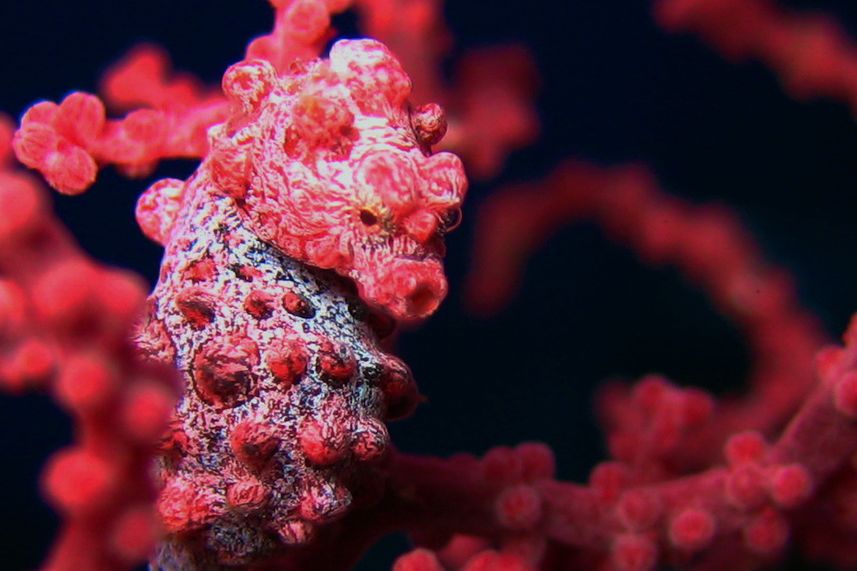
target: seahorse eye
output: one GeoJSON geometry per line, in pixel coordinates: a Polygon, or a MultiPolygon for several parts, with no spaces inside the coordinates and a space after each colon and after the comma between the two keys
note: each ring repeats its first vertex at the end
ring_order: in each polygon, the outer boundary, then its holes
{"type": "Polygon", "coordinates": [[[361,222],[365,225],[369,227],[376,225],[378,222],[378,217],[374,213],[369,210],[365,209],[361,209],[359,213],[359,217],[361,222]]]}

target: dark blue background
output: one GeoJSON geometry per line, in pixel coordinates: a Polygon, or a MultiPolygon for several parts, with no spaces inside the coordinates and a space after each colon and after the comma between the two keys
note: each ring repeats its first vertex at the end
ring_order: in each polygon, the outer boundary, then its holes
{"type": "MultiPolygon", "coordinates": [[[[504,3],[449,0],[446,12],[460,52],[467,47],[512,41],[528,43],[537,56],[544,82],[539,103],[545,131],[540,143],[513,156],[499,182],[474,185],[465,212],[465,225],[450,240],[451,297],[428,325],[403,337],[400,349],[430,401],[411,419],[392,428],[397,445],[407,451],[442,454],[459,451],[482,452],[494,445],[541,439],[557,451],[561,477],[580,481],[604,451],[591,411],[592,392],[600,380],[615,375],[631,377],[657,370],[680,382],[722,391],[739,386],[749,364],[738,333],[673,271],[642,267],[631,254],[603,240],[597,229],[584,224],[565,230],[531,261],[522,292],[502,315],[489,319],[470,318],[460,302],[461,283],[468,265],[472,223],[480,202],[498,183],[538,177],[567,155],[605,164],[641,161],[651,165],[668,191],[696,201],[720,201],[738,210],[773,260],[793,270],[803,301],[817,313],[832,334],[839,334],[857,305],[857,271],[854,250],[857,240],[857,126],[847,106],[833,102],[798,103],[784,95],[772,73],[759,64],[731,65],[693,38],[667,35],[654,26],[645,0],[534,0],[504,3]]],[[[140,39],[166,45],[177,65],[216,83],[224,67],[240,58],[247,39],[269,30],[271,11],[263,0],[206,1],[6,0],[0,7],[0,110],[18,115],[37,98],[59,99],[70,89],[94,90],[101,71],[140,39]]],[[[68,420],[43,397],[0,398],[0,507],[1,569],[22,569],[36,567],[49,543],[56,521],[38,497],[37,474],[45,455],[69,440],[68,420]]],[[[57,208],[89,253],[106,262],[132,267],[154,279],[160,254],[133,226],[133,204],[146,181],[127,181],[108,170],[89,194],[75,198],[56,197],[57,208]]],[[[787,5],[829,10],[857,37],[857,4],[844,0],[807,0],[787,5]]],[[[378,545],[361,569],[383,569],[405,545],[395,538],[378,545]]],[[[193,165],[175,163],[158,170],[158,175],[186,176],[193,165]]],[[[343,17],[342,28],[353,35],[353,22],[343,17]]]]}

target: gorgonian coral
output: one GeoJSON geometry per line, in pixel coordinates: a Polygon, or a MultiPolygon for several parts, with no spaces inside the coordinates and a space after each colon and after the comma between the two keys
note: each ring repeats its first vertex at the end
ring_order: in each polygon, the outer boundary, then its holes
{"type": "MultiPolygon", "coordinates": [[[[648,374],[633,386],[611,383],[600,394],[596,408],[606,429],[609,460],[594,467],[585,486],[558,481],[551,449],[534,442],[445,459],[409,455],[392,448],[386,422],[409,415],[422,400],[407,364],[391,354],[394,326],[432,315],[448,291],[443,269],[444,236],[458,224],[465,187],[464,164],[479,179],[495,174],[509,151],[529,141],[538,129],[530,100],[536,83],[530,55],[516,47],[471,53],[447,83],[436,71],[450,44],[437,0],[276,0],[274,30],[250,42],[244,57],[226,70],[219,89],[170,69],[163,51],[140,46],[104,76],[100,96],[75,91],[57,103],[39,102],[24,113],[13,141],[11,124],[0,127],[0,383],[9,390],[48,389],[78,423],[76,443],[50,459],[43,479],[46,496],[64,515],[65,527],[45,567],[56,570],[125,568],[148,558],[152,569],[347,569],[383,534],[405,531],[417,546],[394,562],[395,571],[548,571],[572,568],[648,571],[662,565],[694,569],[754,568],[777,562],[793,538],[805,553],[848,567],[856,562],[853,455],[857,450],[857,336],[852,325],[839,347],[827,344],[813,317],[800,306],[785,271],[769,263],[735,216],[719,207],[695,206],[663,194],[645,168],[603,169],[569,160],[544,182],[497,192],[480,209],[469,301],[485,314],[509,301],[524,263],[549,234],[576,218],[593,220],[650,264],[672,264],[746,334],[754,365],[744,397],[728,400],[648,374]],[[139,279],[89,261],[51,215],[37,183],[11,165],[11,150],[63,194],[80,194],[110,165],[131,177],[149,176],[164,158],[200,159],[190,177],[158,179],[143,193],[135,211],[144,234],[165,248],[156,286],[146,301],[139,279]],[[376,40],[333,40],[332,17],[350,7],[376,40]]],[[[848,44],[762,2],[747,4],[743,13],[729,0],[663,1],[658,14],[668,23],[694,28],[721,47],[762,58],[812,93],[849,98],[852,84],[848,44]],[[772,42],[757,41],[740,20],[748,13],[755,26],[776,32],[772,42]]],[[[533,379],[534,361],[518,351],[479,366],[525,366],[533,379]]],[[[521,399],[536,395],[524,381],[518,388],[521,399]]]]}

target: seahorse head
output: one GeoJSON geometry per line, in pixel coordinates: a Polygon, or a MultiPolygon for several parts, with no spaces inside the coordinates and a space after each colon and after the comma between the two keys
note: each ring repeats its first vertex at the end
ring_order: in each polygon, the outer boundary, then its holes
{"type": "Polygon", "coordinates": [[[442,111],[436,104],[415,109],[409,105],[410,80],[397,60],[382,44],[371,40],[342,40],[333,45],[329,58],[294,65],[281,76],[264,60],[243,61],[231,67],[224,76],[223,88],[235,108],[229,121],[211,130],[212,150],[206,161],[213,184],[231,197],[246,223],[259,237],[290,256],[320,268],[331,269],[354,280],[363,299],[400,319],[418,319],[433,313],[446,294],[447,286],[442,263],[444,234],[456,226],[467,184],[460,159],[449,152],[432,153],[431,146],[440,140],[446,127],[442,111]]]}

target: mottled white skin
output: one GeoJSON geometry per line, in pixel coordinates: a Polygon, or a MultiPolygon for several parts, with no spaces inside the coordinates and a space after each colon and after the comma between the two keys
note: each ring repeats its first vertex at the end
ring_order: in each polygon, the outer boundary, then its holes
{"type": "Polygon", "coordinates": [[[150,299],[150,315],[137,344],[155,358],[175,364],[185,381],[186,391],[176,410],[177,425],[187,436],[187,447],[176,457],[164,456],[159,477],[166,483],[184,481],[203,489],[215,512],[189,526],[189,532],[171,536],[154,565],[161,569],[188,569],[187,563],[176,563],[177,558],[188,557],[196,561],[194,568],[209,569],[220,563],[238,563],[251,560],[284,543],[302,543],[310,537],[315,526],[339,517],[351,503],[347,483],[357,461],[353,449],[366,436],[383,450],[387,436],[382,420],[385,400],[377,382],[380,369],[390,366],[407,369],[378,348],[376,334],[360,317],[364,307],[337,275],[308,267],[285,256],[246,229],[229,199],[204,184],[205,177],[196,177],[184,191],[185,201],[165,253],[160,279],[150,299]],[[196,385],[194,359],[197,352],[221,339],[253,340],[260,357],[250,369],[250,389],[231,406],[206,402],[196,385]],[[256,472],[236,457],[229,445],[229,435],[237,424],[250,418],[263,423],[276,433],[280,443],[268,469],[256,472]],[[266,366],[268,354],[286,337],[299,339],[308,349],[309,363],[305,375],[285,391],[266,366]],[[342,456],[325,466],[307,461],[299,443],[299,432],[305,419],[317,419],[344,441],[342,456]],[[341,384],[324,379],[317,366],[318,350],[324,339],[347,345],[357,362],[356,374],[341,384]],[[193,326],[179,309],[176,298],[189,287],[197,288],[213,300],[214,317],[203,327],[193,326]],[[233,509],[225,499],[229,486],[248,478],[257,478],[269,492],[266,505],[252,509],[233,509]],[[259,320],[244,309],[244,301],[252,291],[264,291],[276,300],[270,316],[259,320]],[[316,311],[310,319],[290,314],[279,301],[288,290],[308,299],[316,311]],[[206,258],[212,260],[213,275],[195,283],[187,277],[188,267],[206,258]],[[241,266],[255,270],[251,281],[239,276],[241,266]]]}

